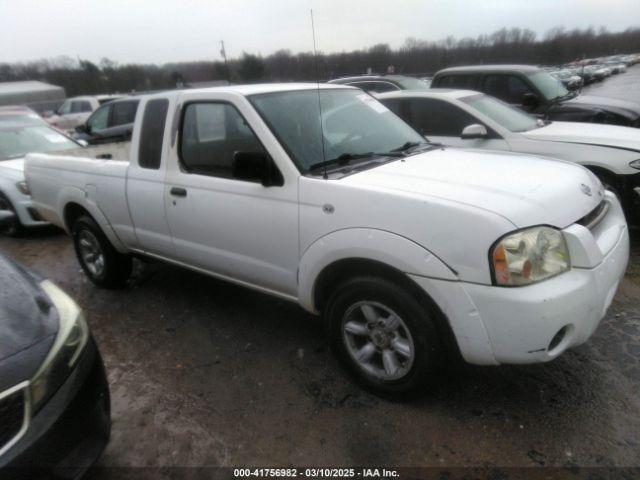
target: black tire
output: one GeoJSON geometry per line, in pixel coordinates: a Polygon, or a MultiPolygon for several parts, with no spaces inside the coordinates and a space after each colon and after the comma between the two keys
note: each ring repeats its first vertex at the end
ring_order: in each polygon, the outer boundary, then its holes
{"type": "MultiPolygon", "coordinates": [[[[23,234],[25,229],[16,214],[15,216],[12,220],[0,228],[0,234],[10,237],[18,237],[23,234]]],[[[9,210],[15,214],[15,210],[12,204],[8,198],[2,193],[0,193],[0,210],[9,210]]]]}
{"type": "Polygon", "coordinates": [[[76,255],[83,270],[92,282],[101,287],[110,289],[121,288],[125,285],[131,274],[132,270],[132,259],[130,256],[121,254],[116,250],[95,221],[90,216],[82,216],[76,220],[73,226],[72,234],[76,255]],[[81,242],[85,237],[97,241],[96,246],[102,255],[103,261],[101,262],[102,268],[96,269],[92,268],[91,264],[83,253],[81,242]]]}
{"type": "Polygon", "coordinates": [[[595,174],[601,182],[605,190],[609,190],[615,194],[622,203],[621,189],[618,182],[613,174],[604,173],[600,172],[594,172],[595,174]]]}
{"type": "MultiPolygon", "coordinates": [[[[419,300],[409,291],[388,280],[377,277],[359,277],[348,280],[335,289],[325,306],[323,314],[332,348],[341,362],[363,387],[378,395],[398,400],[412,398],[423,394],[436,383],[442,370],[445,351],[444,343],[436,324],[436,316],[440,314],[419,300]],[[371,302],[384,307],[399,316],[409,332],[413,343],[413,362],[409,364],[405,357],[397,356],[408,370],[400,378],[385,379],[369,372],[357,362],[350,351],[348,336],[344,331],[343,325],[349,321],[347,315],[355,315],[363,302],[371,302]]],[[[379,355],[378,360],[382,363],[383,351],[380,347],[378,352],[372,355],[379,355]]],[[[351,337],[362,338],[364,343],[374,343],[367,337],[351,337]]]]}

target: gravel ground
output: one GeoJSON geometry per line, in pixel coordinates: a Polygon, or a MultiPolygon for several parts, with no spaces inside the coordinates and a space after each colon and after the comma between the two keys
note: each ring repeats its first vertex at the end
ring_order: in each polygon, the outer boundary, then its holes
{"type": "MultiPolygon", "coordinates": [[[[84,308],[106,363],[111,387],[113,415],[112,439],[100,461],[102,467],[322,465],[326,466],[491,467],[509,477],[509,467],[556,466],[575,472],[576,467],[640,467],[640,232],[632,231],[632,257],[626,276],[608,314],[590,342],[545,365],[488,367],[460,366],[427,398],[409,403],[394,403],[369,395],[354,385],[343,373],[329,352],[319,321],[295,305],[184,270],[154,264],[140,269],[130,289],[108,292],[94,287],[80,271],[69,238],[53,229],[16,239],[0,238],[0,250],[49,277],[66,289],[84,308]]],[[[588,90],[599,95],[633,90],[640,97],[640,65],[588,90]]],[[[122,478],[127,471],[107,468],[100,472],[100,478],[122,478]]]]}

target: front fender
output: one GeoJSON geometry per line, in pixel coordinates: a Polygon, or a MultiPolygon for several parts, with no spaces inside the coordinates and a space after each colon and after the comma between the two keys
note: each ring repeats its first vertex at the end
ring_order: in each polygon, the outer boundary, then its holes
{"type": "Polygon", "coordinates": [[[303,252],[298,271],[298,297],[300,305],[312,312],[316,312],[314,298],[314,289],[317,278],[324,269],[335,262],[347,259],[362,259],[380,262],[408,274],[448,280],[459,280],[454,271],[432,253],[416,243],[404,237],[383,230],[364,228],[351,228],[332,232],[318,239],[303,252]]]}

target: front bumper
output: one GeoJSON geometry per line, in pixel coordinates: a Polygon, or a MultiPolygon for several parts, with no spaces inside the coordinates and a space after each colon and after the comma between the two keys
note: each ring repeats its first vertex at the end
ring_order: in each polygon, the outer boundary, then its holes
{"type": "Polygon", "coordinates": [[[108,385],[102,359],[92,338],[86,348],[81,361],[65,382],[54,395],[31,420],[26,433],[0,460],[0,479],[34,479],[45,478],[72,479],[79,478],[97,459],[107,444],[110,436],[110,403],[108,385]]]}
{"type": "Polygon", "coordinates": [[[21,195],[19,199],[10,199],[15,210],[15,212],[22,225],[26,227],[35,227],[48,225],[48,222],[44,221],[34,207],[31,196],[21,195]]]}
{"type": "Polygon", "coordinates": [[[575,225],[565,229],[574,265],[570,270],[556,277],[525,287],[508,288],[462,282],[452,282],[413,276],[411,277],[428,292],[447,316],[462,355],[470,363],[490,365],[509,363],[515,364],[545,362],[555,358],[568,349],[585,342],[594,332],[611,303],[626,269],[629,255],[629,237],[620,206],[610,193],[612,207],[606,219],[591,232],[581,226],[575,225]]]}

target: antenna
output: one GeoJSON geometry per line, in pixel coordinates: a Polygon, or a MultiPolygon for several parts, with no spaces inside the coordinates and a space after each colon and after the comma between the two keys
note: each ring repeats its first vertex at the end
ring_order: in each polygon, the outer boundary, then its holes
{"type": "MultiPolygon", "coordinates": [[[[320,119],[321,147],[322,145],[322,156],[323,162],[326,161],[325,148],[324,144],[325,140],[323,129],[322,110],[320,92],[320,86],[318,70],[318,64],[315,32],[313,10],[312,8],[310,11],[312,34],[313,39],[314,61],[315,74],[317,86],[317,94],[319,111],[320,119]]],[[[327,173],[326,166],[325,164],[323,173],[323,177],[325,180],[328,178],[327,173]]]]}

